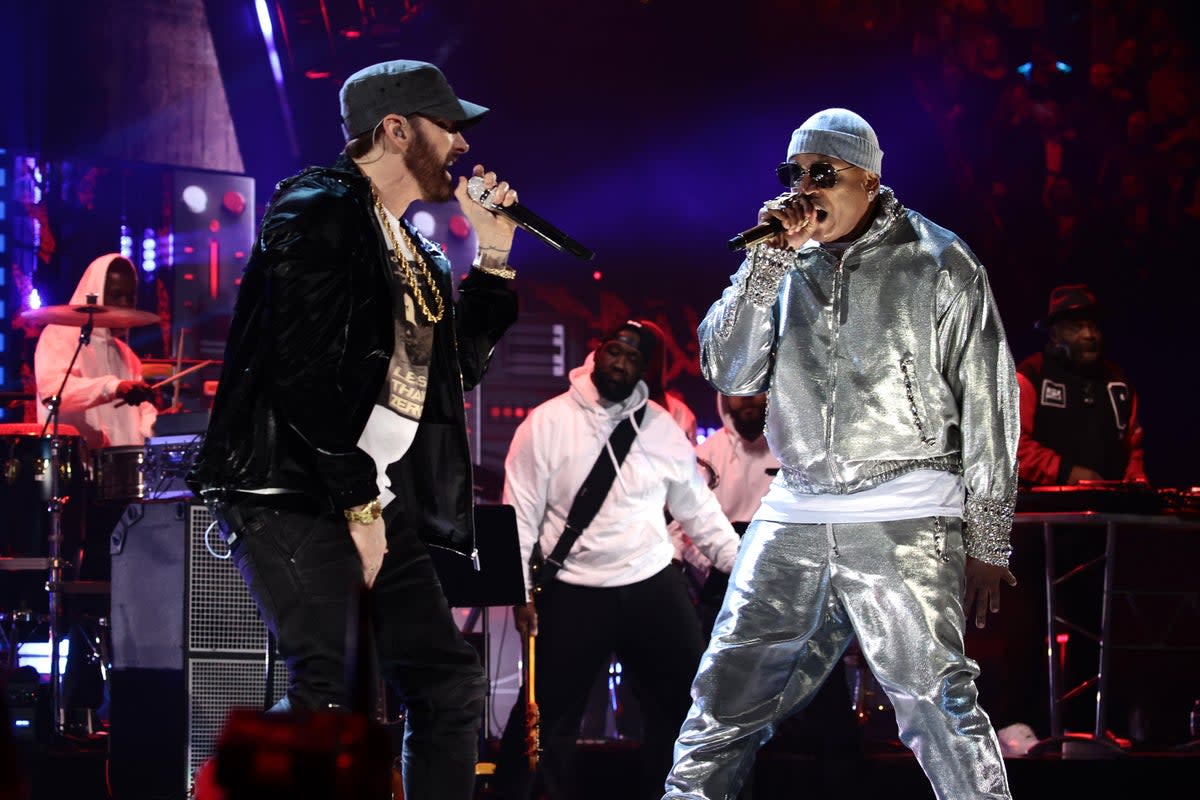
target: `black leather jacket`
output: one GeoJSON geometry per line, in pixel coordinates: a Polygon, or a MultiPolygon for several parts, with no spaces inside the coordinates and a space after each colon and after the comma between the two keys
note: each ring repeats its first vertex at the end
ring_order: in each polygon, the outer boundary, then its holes
{"type": "MultiPolygon", "coordinates": [[[[369,182],[344,154],[331,168],[310,168],[280,184],[266,213],[242,280],[224,356],[222,375],[202,449],[187,479],[191,489],[207,501],[228,502],[236,490],[271,488],[290,490],[346,508],[367,502],[378,494],[374,461],[356,445],[383,384],[395,337],[386,245],[374,211],[369,182]]],[[[466,553],[473,549],[473,485],[463,394],[481,380],[496,342],[517,317],[517,298],[503,279],[474,270],[463,280],[452,305],[452,269],[438,248],[408,226],[447,301],[447,313],[436,326],[425,405],[416,437],[403,459],[389,470],[395,500],[387,507],[387,520],[417,529],[426,541],[466,553]]]]}

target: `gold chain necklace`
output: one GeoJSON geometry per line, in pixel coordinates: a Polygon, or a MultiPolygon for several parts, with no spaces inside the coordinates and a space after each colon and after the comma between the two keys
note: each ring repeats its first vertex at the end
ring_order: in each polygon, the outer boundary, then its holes
{"type": "Polygon", "coordinates": [[[391,245],[391,257],[394,262],[403,268],[406,280],[411,287],[423,315],[432,325],[440,322],[444,315],[444,302],[440,291],[433,276],[412,239],[408,235],[398,218],[393,226],[390,216],[373,187],[372,192],[376,209],[380,217],[391,245]],[[436,313],[431,312],[412,265],[412,260],[405,257],[397,238],[397,234],[403,239],[408,251],[414,258],[428,286],[436,309],[436,313]]]}

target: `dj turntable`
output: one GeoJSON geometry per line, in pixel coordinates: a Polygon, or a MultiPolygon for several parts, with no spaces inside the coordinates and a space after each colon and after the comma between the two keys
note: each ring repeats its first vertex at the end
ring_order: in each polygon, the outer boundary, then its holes
{"type": "Polygon", "coordinates": [[[1063,486],[1041,486],[1022,488],[1017,495],[1016,512],[1096,512],[1142,514],[1157,514],[1163,512],[1166,504],[1164,493],[1143,482],[1107,481],[1083,481],[1078,484],[1063,486]]]}

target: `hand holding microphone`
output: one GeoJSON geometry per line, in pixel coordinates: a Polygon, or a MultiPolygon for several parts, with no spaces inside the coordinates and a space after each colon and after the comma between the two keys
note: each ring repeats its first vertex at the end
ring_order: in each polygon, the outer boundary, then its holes
{"type": "Polygon", "coordinates": [[[765,203],[759,213],[760,224],[729,239],[728,244],[730,250],[734,251],[746,248],[775,237],[775,241],[769,242],[771,246],[781,249],[790,245],[795,246],[807,240],[806,230],[811,226],[815,211],[810,202],[801,192],[786,192],[765,203]],[[800,236],[799,241],[791,240],[792,236],[800,236]]]}
{"type": "Polygon", "coordinates": [[[494,171],[486,171],[482,165],[476,165],[469,180],[463,177],[458,178],[454,194],[463,213],[476,233],[481,251],[495,254],[501,258],[506,257],[511,247],[516,225],[510,220],[475,198],[470,187],[479,186],[478,193],[485,193],[493,206],[516,203],[518,197],[517,192],[505,181],[500,181],[494,171]]]}
{"type": "Polygon", "coordinates": [[[517,201],[515,192],[505,183],[496,183],[494,173],[482,173],[482,167],[476,166],[474,175],[466,183],[466,193],[471,200],[485,209],[510,220],[520,227],[556,249],[567,252],[583,260],[594,259],[594,253],[517,201]]]}

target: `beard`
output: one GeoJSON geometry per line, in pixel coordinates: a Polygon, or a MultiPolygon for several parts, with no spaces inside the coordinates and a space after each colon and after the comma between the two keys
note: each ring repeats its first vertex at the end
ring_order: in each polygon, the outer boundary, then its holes
{"type": "Polygon", "coordinates": [[[765,409],[752,409],[732,416],[733,426],[737,434],[744,440],[748,442],[753,442],[763,435],[765,422],[765,409]]]}
{"type": "Polygon", "coordinates": [[[621,403],[631,395],[636,385],[636,380],[630,383],[617,380],[605,373],[593,370],[592,375],[592,380],[599,393],[604,399],[616,403],[621,403]]]}
{"type": "Polygon", "coordinates": [[[1103,359],[1100,349],[1096,347],[1082,347],[1076,346],[1070,348],[1070,358],[1073,365],[1079,373],[1087,375],[1098,375],[1103,373],[1103,359]]]}
{"type": "Polygon", "coordinates": [[[1061,362],[1079,374],[1093,376],[1102,374],[1104,365],[1101,347],[1082,347],[1078,344],[1072,344],[1065,342],[1052,342],[1047,346],[1047,351],[1061,362]]]}
{"type": "Polygon", "coordinates": [[[431,202],[448,202],[453,196],[453,180],[446,177],[447,163],[438,157],[431,142],[419,127],[413,126],[414,142],[404,156],[404,163],[415,179],[423,201],[431,202]]]}

